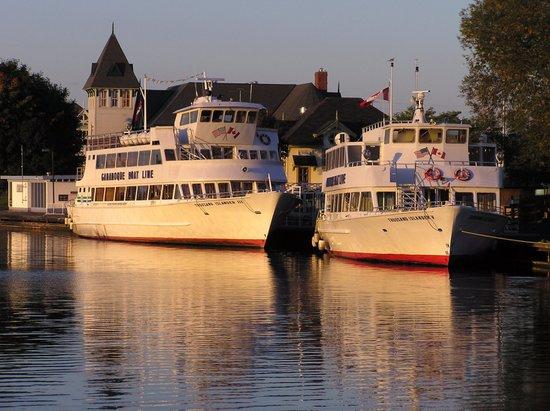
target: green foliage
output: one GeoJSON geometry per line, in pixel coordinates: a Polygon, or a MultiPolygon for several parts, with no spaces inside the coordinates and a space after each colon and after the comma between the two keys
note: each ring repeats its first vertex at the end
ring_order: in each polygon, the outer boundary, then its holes
{"type": "Polygon", "coordinates": [[[52,83],[41,74],[30,73],[28,67],[15,60],[0,61],[0,174],[20,174],[21,145],[23,146],[24,166],[24,174],[44,174],[51,169],[51,153],[41,151],[46,148],[54,152],[54,165],[56,174],[74,174],[82,159],[79,155],[83,142],[83,137],[78,130],[79,123],[77,107],[73,101],[68,101],[68,93],[66,89],[52,83]]]}
{"type": "MultiPolygon", "coordinates": [[[[425,116],[427,121],[432,121],[436,123],[457,123],[468,122],[464,119],[460,118],[461,111],[448,111],[437,114],[434,108],[430,107],[425,110],[425,116]]],[[[396,121],[408,121],[412,120],[414,112],[414,105],[411,105],[404,110],[395,114],[393,119],[396,121]]]]}
{"type": "Polygon", "coordinates": [[[460,41],[467,52],[466,59],[469,71],[462,83],[462,91],[475,116],[474,120],[480,130],[491,133],[503,132],[515,136],[500,136],[497,140],[505,151],[506,166],[517,183],[526,184],[550,183],[550,146],[548,136],[550,125],[550,115],[548,103],[550,99],[550,2],[546,0],[477,0],[461,13],[461,24],[460,41]]]}

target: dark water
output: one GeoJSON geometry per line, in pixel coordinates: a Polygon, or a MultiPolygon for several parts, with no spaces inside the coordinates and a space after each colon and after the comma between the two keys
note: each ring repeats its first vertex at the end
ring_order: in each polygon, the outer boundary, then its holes
{"type": "Polygon", "coordinates": [[[487,273],[450,273],[445,269],[379,266],[301,254],[235,250],[219,250],[110,243],[74,238],[62,232],[43,232],[0,227],[0,407],[99,408],[113,407],[224,408],[279,406],[290,409],[358,407],[363,408],[464,408],[543,407],[550,404],[550,279],[487,273]]]}

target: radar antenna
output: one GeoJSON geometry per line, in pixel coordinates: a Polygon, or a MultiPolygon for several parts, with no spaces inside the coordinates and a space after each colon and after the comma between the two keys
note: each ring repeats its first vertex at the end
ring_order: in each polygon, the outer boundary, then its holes
{"type": "Polygon", "coordinates": [[[412,91],[412,100],[415,105],[415,109],[412,121],[412,123],[426,123],[425,116],[424,105],[424,101],[426,94],[430,92],[430,90],[424,90],[420,91],[412,91]]]}

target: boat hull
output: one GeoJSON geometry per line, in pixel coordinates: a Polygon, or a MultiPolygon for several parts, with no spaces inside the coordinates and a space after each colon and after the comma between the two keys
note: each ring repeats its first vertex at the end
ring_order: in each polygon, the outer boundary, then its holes
{"type": "Polygon", "coordinates": [[[495,240],[464,233],[465,231],[488,235],[498,235],[504,228],[506,221],[504,217],[496,214],[477,211],[473,208],[461,206],[444,206],[425,210],[390,212],[353,216],[351,212],[340,219],[324,220],[320,219],[317,224],[317,231],[326,244],[326,248],[334,255],[353,259],[425,264],[446,266],[454,259],[465,258],[482,255],[490,251],[495,246],[495,240]]]}
{"type": "Polygon", "coordinates": [[[279,224],[296,203],[296,198],[288,194],[275,192],[252,193],[242,197],[189,200],[133,202],[123,203],[80,203],[68,208],[69,217],[68,222],[72,231],[79,236],[98,239],[141,242],[195,244],[252,247],[264,247],[271,230],[279,224]]]}

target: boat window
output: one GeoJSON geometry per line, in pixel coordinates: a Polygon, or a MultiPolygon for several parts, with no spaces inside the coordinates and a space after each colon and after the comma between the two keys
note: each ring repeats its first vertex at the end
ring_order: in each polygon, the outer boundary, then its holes
{"type": "Polygon", "coordinates": [[[366,145],[363,151],[363,156],[366,161],[378,161],[380,158],[380,146],[366,145]]]}
{"type": "Polygon", "coordinates": [[[343,199],[344,199],[342,211],[345,212],[351,211],[350,210],[349,208],[350,204],[350,197],[351,193],[344,193],[343,199]]]}
{"type": "Polygon", "coordinates": [[[248,112],[247,123],[251,124],[254,123],[255,123],[256,119],[257,113],[256,111],[250,111],[248,112]]]}
{"type": "Polygon", "coordinates": [[[269,150],[270,160],[276,160],[278,159],[276,151],[272,150],[270,152],[269,150]]]}
{"type": "Polygon", "coordinates": [[[103,201],[104,199],[104,193],[105,189],[103,188],[96,188],[95,193],[94,201],[103,201]]]}
{"type": "Polygon", "coordinates": [[[115,194],[115,201],[124,201],[125,197],[125,191],[126,187],[116,187],[115,194]]]}
{"type": "Polygon", "coordinates": [[[91,197],[89,197],[93,200],[95,197],[95,188],[91,188],[91,197]]]}
{"type": "Polygon", "coordinates": [[[202,189],[202,185],[199,183],[196,183],[192,184],[192,189],[193,195],[198,197],[202,197],[203,192],[202,189]]]}
{"type": "Polygon", "coordinates": [[[239,110],[238,112],[237,110],[235,121],[238,123],[244,123],[245,121],[246,115],[246,111],[243,111],[239,110]]]}
{"type": "Polygon", "coordinates": [[[258,192],[263,192],[267,190],[267,185],[266,183],[262,181],[258,181],[257,183],[256,181],[256,187],[258,192]]]}
{"type": "Polygon", "coordinates": [[[258,157],[258,152],[254,150],[250,150],[250,159],[257,159],[258,157]]]}
{"type": "Polygon", "coordinates": [[[198,110],[195,110],[190,112],[190,118],[189,122],[192,123],[196,123],[197,121],[198,114],[198,110]]]}
{"type": "Polygon", "coordinates": [[[213,183],[205,183],[204,185],[206,197],[209,198],[215,198],[216,196],[216,191],[215,184],[213,183]]]}
{"type": "Polygon", "coordinates": [[[136,152],[129,152],[127,158],[127,165],[128,167],[132,167],[137,165],[138,154],[137,150],[136,152]]]}
{"type": "Polygon", "coordinates": [[[377,192],[378,209],[381,210],[390,210],[395,208],[395,192],[377,192]]]}
{"type": "Polygon", "coordinates": [[[150,164],[153,165],[161,164],[162,163],[161,152],[160,150],[152,150],[151,155],[151,160],[150,164]]]}
{"type": "Polygon", "coordinates": [[[463,144],[467,142],[467,130],[463,129],[447,129],[446,132],[446,143],[455,144],[463,144]]]}
{"type": "Polygon", "coordinates": [[[482,164],[485,165],[491,165],[495,163],[496,159],[495,151],[496,151],[495,147],[482,147],[482,152],[481,150],[482,158],[482,164]]]}
{"type": "Polygon", "coordinates": [[[242,188],[242,182],[240,181],[231,181],[231,190],[233,194],[233,196],[241,196],[243,195],[242,188]]]}
{"type": "Polygon", "coordinates": [[[173,198],[174,189],[174,185],[173,184],[163,185],[162,195],[162,199],[165,200],[169,200],[173,198]]]}
{"type": "Polygon", "coordinates": [[[150,187],[146,186],[138,186],[137,189],[137,193],[136,200],[146,200],[147,198],[148,188],[150,187]]]}
{"type": "Polygon", "coordinates": [[[325,200],[325,212],[331,212],[332,210],[332,195],[326,195],[325,200]]]}
{"type": "Polygon", "coordinates": [[[106,159],[106,168],[113,168],[115,167],[116,159],[116,154],[114,153],[110,153],[112,154],[107,154],[106,159]]]}
{"type": "Polygon", "coordinates": [[[183,198],[186,199],[187,199],[191,198],[191,194],[190,189],[188,184],[184,183],[185,184],[181,184],[181,189],[183,198]]]}
{"type": "Polygon", "coordinates": [[[266,150],[260,150],[260,158],[264,160],[268,159],[268,154],[266,150]]]}
{"type": "Polygon", "coordinates": [[[243,191],[247,193],[248,193],[252,192],[253,186],[253,182],[249,181],[243,181],[242,183],[243,191]]]}
{"type": "Polygon", "coordinates": [[[211,159],[211,154],[210,149],[200,149],[200,153],[203,158],[207,159],[211,159]]]}
{"type": "Polygon", "coordinates": [[[180,189],[180,187],[177,183],[174,188],[175,188],[174,193],[174,199],[181,199],[182,197],[180,189]]]}
{"type": "Polygon", "coordinates": [[[232,159],[233,157],[233,148],[231,147],[222,147],[222,154],[224,159],[232,159]]]}
{"type": "Polygon", "coordinates": [[[455,203],[459,205],[472,206],[474,206],[474,200],[473,193],[469,192],[455,192],[455,203]]]}
{"type": "Polygon", "coordinates": [[[109,187],[105,189],[105,201],[114,201],[114,196],[115,188],[113,187],[109,187]]]}
{"type": "Polygon", "coordinates": [[[248,159],[248,152],[245,150],[239,150],[239,158],[242,159],[248,159]]]}
{"type": "Polygon", "coordinates": [[[136,186],[130,186],[126,188],[125,199],[127,201],[134,201],[136,198],[136,186]]]}
{"type": "Polygon", "coordinates": [[[164,150],[165,156],[166,161],[175,161],[176,159],[175,155],[175,151],[172,149],[166,149],[164,150]]]}
{"type": "Polygon", "coordinates": [[[401,128],[399,129],[393,129],[393,137],[392,139],[393,143],[414,143],[415,139],[415,129],[401,128]]]}
{"type": "Polygon", "coordinates": [[[151,185],[149,188],[149,192],[148,199],[151,200],[158,200],[161,198],[162,186],[163,185],[151,185]]]}
{"type": "Polygon", "coordinates": [[[225,123],[229,123],[233,122],[233,120],[235,112],[232,110],[226,110],[224,116],[224,121],[225,123]]]}
{"type": "Polygon", "coordinates": [[[210,122],[211,110],[202,110],[201,113],[200,118],[200,122],[210,122]]]}
{"type": "Polygon", "coordinates": [[[390,142],[390,129],[386,129],[384,132],[384,144],[389,144],[390,142]]]}
{"type": "Polygon", "coordinates": [[[102,154],[101,155],[97,155],[96,160],[96,169],[101,169],[105,168],[106,155],[102,154]]]}
{"type": "Polygon", "coordinates": [[[494,211],[496,208],[496,194],[494,193],[477,193],[477,205],[480,210],[485,211],[494,211]]]}
{"type": "Polygon", "coordinates": [[[480,147],[478,146],[469,146],[469,161],[475,163],[479,162],[480,160],[480,147]]]}
{"type": "Polygon", "coordinates": [[[436,128],[430,128],[428,129],[420,129],[419,132],[419,143],[426,143],[437,144],[442,142],[443,138],[442,139],[443,133],[442,129],[436,128]]]}
{"type": "Polygon", "coordinates": [[[189,112],[184,112],[186,113],[182,113],[180,120],[180,125],[185,125],[189,124],[190,120],[190,116],[189,112]]]}
{"type": "Polygon", "coordinates": [[[338,165],[339,167],[343,167],[345,164],[345,147],[340,147],[338,150],[339,154],[338,152],[339,157],[338,160],[338,165]]]}
{"type": "Polygon", "coordinates": [[[337,202],[336,206],[337,212],[341,212],[342,210],[342,199],[343,195],[342,194],[338,194],[337,197],[337,202]]]}
{"type": "Polygon", "coordinates": [[[116,167],[126,167],[127,153],[117,153],[116,160],[116,167]]]}
{"type": "Polygon", "coordinates": [[[223,110],[214,110],[213,113],[212,118],[212,122],[222,122],[223,118],[223,110]]]}
{"type": "Polygon", "coordinates": [[[149,165],[150,155],[150,151],[141,151],[140,150],[139,155],[138,165],[141,166],[149,165]]]}
{"type": "Polygon", "coordinates": [[[222,157],[222,148],[218,146],[213,146],[212,149],[212,158],[215,159],[221,159],[222,157]]]}
{"type": "Polygon", "coordinates": [[[358,145],[351,145],[347,147],[348,149],[348,164],[353,163],[355,164],[353,165],[360,165],[361,161],[362,151],[362,146],[358,145]]]}
{"type": "Polygon", "coordinates": [[[222,198],[226,198],[230,196],[230,194],[229,183],[218,183],[218,192],[220,193],[220,197],[222,198]]]}
{"type": "Polygon", "coordinates": [[[350,207],[349,211],[352,212],[358,211],[359,201],[359,192],[353,192],[352,194],[351,192],[350,203],[350,207]]]}
{"type": "Polygon", "coordinates": [[[371,192],[361,192],[359,208],[359,211],[372,211],[373,209],[372,197],[371,192]]]}

